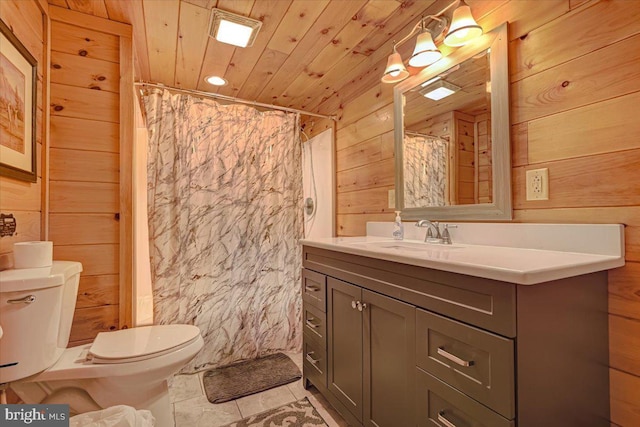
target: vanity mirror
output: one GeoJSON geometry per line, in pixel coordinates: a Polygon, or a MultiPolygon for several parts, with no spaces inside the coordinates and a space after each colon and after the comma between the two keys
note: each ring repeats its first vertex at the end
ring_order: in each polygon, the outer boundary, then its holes
{"type": "Polygon", "coordinates": [[[394,91],[396,174],[396,207],[401,210],[404,219],[465,220],[503,220],[512,218],[511,195],[511,181],[507,44],[507,23],[503,24],[396,86],[394,91]]]}

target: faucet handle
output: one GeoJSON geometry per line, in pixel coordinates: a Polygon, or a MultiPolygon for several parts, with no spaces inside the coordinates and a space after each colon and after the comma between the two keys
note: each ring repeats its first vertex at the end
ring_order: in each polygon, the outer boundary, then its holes
{"type": "Polygon", "coordinates": [[[455,228],[459,227],[457,225],[449,224],[444,224],[444,229],[442,235],[443,244],[452,244],[451,237],[449,232],[449,228],[455,228]]]}

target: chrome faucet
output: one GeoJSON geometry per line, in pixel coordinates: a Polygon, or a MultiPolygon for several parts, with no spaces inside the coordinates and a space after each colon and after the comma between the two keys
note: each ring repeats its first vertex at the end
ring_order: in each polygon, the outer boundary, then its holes
{"type": "Polygon", "coordinates": [[[439,226],[439,222],[435,221],[433,222],[425,219],[417,222],[416,225],[418,227],[429,227],[425,236],[425,243],[443,243],[443,241],[439,226]]]}
{"type": "Polygon", "coordinates": [[[448,224],[444,224],[444,229],[441,233],[438,221],[421,220],[416,223],[416,227],[429,227],[425,236],[425,242],[427,243],[452,244],[451,237],[449,231],[450,228],[457,228],[457,225],[448,224]]]}

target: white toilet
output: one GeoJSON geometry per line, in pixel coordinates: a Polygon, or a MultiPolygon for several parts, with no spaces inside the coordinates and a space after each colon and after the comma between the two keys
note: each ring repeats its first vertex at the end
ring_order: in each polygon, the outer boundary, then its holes
{"type": "Polygon", "coordinates": [[[67,349],[76,301],[80,274],[82,267],[79,262],[54,261],[52,267],[0,271],[0,324],[4,333],[0,341],[0,384],[7,382],[26,403],[68,403],[72,413],[81,413],[123,404],[151,411],[156,419],[156,426],[174,426],[169,398],[167,380],[193,358],[203,346],[203,340],[197,327],[190,325],[174,325],[148,326],[98,334],[93,343],[67,349]]]}

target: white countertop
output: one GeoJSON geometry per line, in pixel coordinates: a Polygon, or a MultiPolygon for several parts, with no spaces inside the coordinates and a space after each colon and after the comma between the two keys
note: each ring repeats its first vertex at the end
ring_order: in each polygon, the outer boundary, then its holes
{"type": "MultiPolygon", "coordinates": [[[[500,243],[482,245],[465,243],[464,233],[456,229],[457,235],[452,234],[454,245],[431,244],[425,243],[420,239],[407,239],[400,241],[377,235],[332,238],[302,239],[301,244],[309,246],[429,268],[525,285],[530,285],[624,266],[623,226],[615,224],[601,225],[586,225],[579,227],[573,224],[566,228],[559,224],[467,224],[466,230],[477,231],[479,226],[490,228],[498,226],[501,232],[507,231],[521,244],[510,246],[502,234],[500,243]],[[590,246],[588,236],[593,231],[597,237],[590,246]],[[535,243],[536,235],[544,239],[544,245],[535,243]],[[537,249],[520,247],[524,241],[537,249]],[[524,230],[528,236],[517,237],[524,230]],[[550,249],[540,249],[541,245],[550,249]],[[576,243],[567,243],[569,239],[576,243]]],[[[405,224],[405,229],[413,224],[405,224]]]]}

